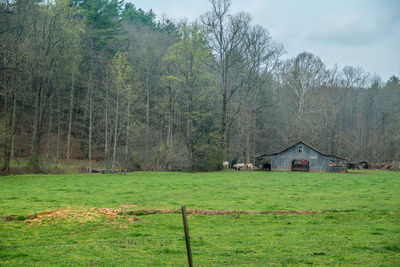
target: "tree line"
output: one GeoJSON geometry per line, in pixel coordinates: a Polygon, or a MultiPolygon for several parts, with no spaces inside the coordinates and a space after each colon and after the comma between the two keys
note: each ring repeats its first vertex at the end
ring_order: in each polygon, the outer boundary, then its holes
{"type": "Polygon", "coordinates": [[[90,173],[93,161],[103,161],[106,172],[142,170],[190,170],[207,171],[220,169],[223,161],[235,159],[245,162],[251,162],[255,153],[276,151],[298,140],[304,140],[325,152],[349,157],[378,161],[393,159],[400,160],[400,85],[398,77],[393,76],[386,82],[358,67],[327,68],[318,56],[305,52],[283,61],[284,47],[273,40],[266,29],[253,23],[250,15],[243,12],[231,14],[231,0],[212,0],[208,11],[194,22],[183,21],[175,22],[164,15],[158,17],[152,10],[146,11],[120,0],[0,0],[0,123],[1,171],[8,172],[11,158],[29,158],[33,171],[39,171],[42,162],[75,159],[88,159],[90,173]]]}

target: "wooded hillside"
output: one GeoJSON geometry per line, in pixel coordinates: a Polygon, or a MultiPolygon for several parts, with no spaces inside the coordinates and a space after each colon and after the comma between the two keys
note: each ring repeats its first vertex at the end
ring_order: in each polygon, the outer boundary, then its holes
{"type": "Polygon", "coordinates": [[[104,160],[107,173],[119,168],[126,170],[215,170],[222,167],[222,161],[236,159],[243,162],[252,162],[254,154],[276,151],[301,139],[327,153],[375,161],[400,160],[400,81],[395,75],[385,82],[376,74],[367,73],[359,67],[327,68],[318,56],[305,52],[289,60],[283,60],[284,47],[273,40],[267,29],[253,23],[250,15],[245,13],[231,14],[229,0],[212,0],[210,10],[194,22],[173,20],[117,0],[0,0],[0,143],[2,171],[7,173],[11,157],[30,157],[34,171],[40,167],[41,162],[73,159],[104,160]]]}

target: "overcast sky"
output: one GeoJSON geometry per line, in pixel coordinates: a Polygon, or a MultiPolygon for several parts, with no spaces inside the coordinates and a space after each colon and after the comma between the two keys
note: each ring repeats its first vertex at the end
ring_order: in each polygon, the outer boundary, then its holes
{"type": "MultiPolygon", "coordinates": [[[[341,68],[347,65],[358,66],[369,72],[379,74],[385,82],[391,75],[400,75],[400,0],[334,0],[329,1],[313,0],[233,0],[232,13],[243,11],[250,13],[253,18],[253,23],[261,25],[269,31],[273,39],[284,45],[286,53],[285,58],[292,57],[303,51],[307,51],[319,56],[328,67],[332,67],[336,62],[341,68]]],[[[208,0],[126,0],[147,11],[152,8],[157,15],[165,14],[169,17],[179,20],[186,17],[191,22],[210,9],[211,5],[208,0]]]]}

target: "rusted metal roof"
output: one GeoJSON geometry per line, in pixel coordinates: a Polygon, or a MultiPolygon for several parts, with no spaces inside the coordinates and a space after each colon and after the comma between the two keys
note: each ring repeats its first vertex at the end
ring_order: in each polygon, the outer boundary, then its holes
{"type": "Polygon", "coordinates": [[[254,156],[254,158],[256,158],[266,156],[271,156],[279,154],[284,152],[301,143],[307,146],[318,153],[324,156],[328,157],[332,157],[344,160],[349,161],[350,159],[334,155],[327,154],[322,152],[316,148],[307,143],[303,141],[299,141],[294,144],[280,151],[268,154],[267,153],[263,154],[259,154],[254,156]]]}

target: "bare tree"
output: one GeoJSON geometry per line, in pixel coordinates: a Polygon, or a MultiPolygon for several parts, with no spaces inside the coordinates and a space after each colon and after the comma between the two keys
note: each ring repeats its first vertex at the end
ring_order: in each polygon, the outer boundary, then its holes
{"type": "MultiPolygon", "coordinates": [[[[273,42],[269,34],[263,27],[257,25],[250,28],[246,41],[248,48],[245,54],[245,61],[236,67],[237,75],[236,73],[237,81],[241,89],[238,93],[238,98],[233,102],[228,111],[228,131],[229,133],[233,124],[238,116],[243,115],[242,123],[237,126],[241,128],[244,135],[239,138],[244,141],[234,147],[242,147],[243,161],[250,162],[250,136],[256,134],[252,131],[254,123],[253,121],[260,108],[269,104],[269,99],[271,95],[266,94],[265,87],[269,85],[268,82],[270,80],[272,72],[278,67],[279,60],[283,53],[283,47],[273,42]]],[[[228,133],[228,143],[229,144],[230,137],[228,133]]]]}
{"type": "Polygon", "coordinates": [[[233,81],[233,74],[231,70],[234,66],[244,61],[246,52],[248,48],[245,41],[247,36],[251,19],[249,15],[244,13],[240,13],[235,15],[230,15],[229,11],[231,4],[231,0],[211,0],[212,10],[201,16],[201,20],[205,27],[211,49],[214,56],[214,60],[210,67],[218,73],[219,92],[222,100],[221,107],[220,139],[221,160],[228,156],[228,140],[227,136],[228,132],[227,116],[227,112],[230,101],[240,87],[232,87],[233,81]]]}
{"type": "Polygon", "coordinates": [[[296,57],[286,62],[284,70],[285,79],[284,83],[293,94],[297,107],[296,137],[298,140],[302,139],[302,132],[304,124],[303,120],[306,102],[307,99],[313,91],[319,87],[323,82],[325,77],[325,66],[319,58],[308,52],[303,52],[296,57]]]}

